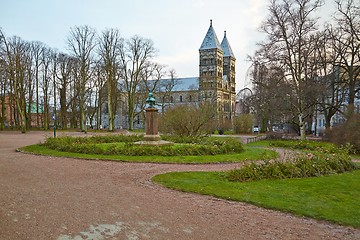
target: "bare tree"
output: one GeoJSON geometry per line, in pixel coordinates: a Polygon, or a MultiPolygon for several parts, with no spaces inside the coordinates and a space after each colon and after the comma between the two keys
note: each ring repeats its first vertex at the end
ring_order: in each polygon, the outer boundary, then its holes
{"type": "MultiPolygon", "coordinates": [[[[107,96],[104,96],[104,92],[106,81],[106,77],[100,62],[97,62],[95,69],[96,74],[95,75],[95,80],[94,80],[96,88],[96,97],[95,104],[96,108],[94,112],[96,115],[96,128],[99,129],[102,124],[102,106],[105,101],[105,97],[107,100],[107,96]]],[[[115,103],[115,109],[117,109],[117,100],[115,103]]],[[[117,94],[119,91],[116,91],[116,98],[118,97],[117,94]]],[[[115,86],[117,90],[118,86],[115,86]]]]}
{"type": "Polygon", "coordinates": [[[163,80],[157,85],[156,90],[156,96],[157,96],[159,100],[158,101],[161,106],[161,112],[164,113],[166,108],[170,105],[170,102],[171,94],[174,88],[178,83],[178,82],[175,69],[171,69],[170,71],[169,69],[168,75],[169,79],[165,79],[163,80]]]}
{"type": "Polygon", "coordinates": [[[8,76],[7,71],[8,67],[6,61],[6,52],[3,50],[7,49],[4,47],[5,43],[5,36],[0,27],[0,100],[1,104],[0,121],[0,130],[4,130],[6,121],[6,96],[8,85],[8,80],[7,82],[8,76]]]}
{"type": "Polygon", "coordinates": [[[69,106],[71,110],[70,124],[70,128],[77,128],[80,119],[79,112],[79,102],[80,82],[80,78],[79,74],[80,68],[80,63],[79,59],[75,58],[73,58],[73,65],[71,73],[71,79],[72,79],[69,84],[69,95],[71,99],[69,102],[69,106]]]}
{"type": "Polygon", "coordinates": [[[36,125],[39,129],[40,125],[40,111],[39,107],[40,101],[39,103],[40,98],[39,89],[39,83],[40,79],[39,74],[40,76],[41,58],[42,54],[45,49],[45,45],[41,42],[32,42],[31,45],[31,49],[33,54],[33,58],[35,85],[35,94],[36,114],[36,125]]]}
{"type": "Polygon", "coordinates": [[[8,67],[8,74],[9,79],[11,96],[10,105],[15,104],[16,108],[14,111],[14,119],[17,126],[21,129],[22,133],[25,133],[27,129],[26,126],[26,95],[28,87],[27,74],[27,68],[29,64],[28,52],[29,54],[29,44],[20,38],[15,36],[8,39],[5,38],[4,34],[2,34],[3,40],[3,50],[5,54],[5,61],[8,67]]]}
{"type": "Polygon", "coordinates": [[[259,125],[261,131],[270,131],[273,124],[281,123],[285,121],[288,123],[289,119],[284,116],[291,116],[291,108],[289,105],[289,95],[291,94],[290,89],[286,81],[284,71],[280,68],[271,64],[271,62],[267,64],[263,63],[255,62],[251,71],[253,88],[252,95],[248,100],[254,110],[256,125],[259,125]]]}
{"type": "Polygon", "coordinates": [[[325,118],[325,125],[326,129],[330,129],[331,120],[334,115],[341,110],[341,106],[342,107],[345,100],[346,87],[345,83],[340,76],[340,69],[337,62],[339,57],[339,53],[337,51],[333,40],[331,36],[331,32],[328,28],[323,31],[319,32],[314,39],[316,46],[316,50],[315,55],[316,55],[319,91],[318,92],[318,102],[319,110],[324,114],[325,118]]]}
{"type": "Polygon", "coordinates": [[[126,94],[127,100],[127,109],[129,129],[132,130],[134,127],[134,123],[135,115],[137,111],[136,99],[139,86],[142,81],[146,70],[155,53],[155,49],[151,40],[143,38],[139,36],[135,36],[130,39],[120,48],[121,60],[120,66],[121,76],[123,80],[123,87],[126,94]]]}
{"type": "Polygon", "coordinates": [[[68,38],[68,45],[73,56],[79,60],[80,68],[79,75],[79,94],[80,126],[82,131],[87,132],[86,119],[86,105],[85,107],[86,99],[86,90],[87,84],[91,76],[92,72],[91,65],[92,67],[92,56],[96,45],[95,42],[96,33],[95,30],[88,26],[77,26],[71,29],[68,38]]]}
{"type": "Polygon", "coordinates": [[[121,38],[120,33],[117,29],[110,29],[103,31],[99,40],[99,53],[106,78],[107,95],[107,99],[109,122],[109,131],[114,131],[114,123],[117,107],[118,97],[117,90],[118,88],[120,56],[120,50],[123,49],[124,40],[121,38]]]}
{"type": "Polygon", "coordinates": [[[335,18],[337,25],[331,29],[333,44],[336,51],[339,55],[340,72],[346,73],[343,75],[347,82],[348,98],[348,109],[347,116],[350,117],[354,112],[354,103],[356,95],[360,90],[360,0],[335,0],[337,7],[337,11],[335,18]]]}
{"type": "Polygon", "coordinates": [[[310,84],[312,80],[312,68],[310,65],[309,56],[312,56],[314,50],[311,44],[311,36],[316,30],[316,20],[310,15],[317,10],[322,4],[321,0],[272,0],[269,7],[270,15],[263,24],[262,29],[268,36],[268,41],[262,44],[263,48],[267,48],[267,59],[271,61],[278,61],[282,63],[286,74],[286,78],[292,88],[293,92],[291,96],[295,96],[296,100],[294,103],[293,108],[297,113],[301,139],[305,139],[306,135],[305,120],[307,116],[306,112],[310,103],[306,98],[310,84]]]}
{"type": "Polygon", "coordinates": [[[44,110],[43,115],[44,113],[44,121],[43,126],[44,124],[44,129],[49,129],[50,125],[50,105],[51,89],[51,68],[52,56],[53,52],[50,48],[46,48],[42,53],[42,60],[41,58],[42,64],[42,80],[40,84],[40,86],[42,89],[42,94],[43,96],[42,101],[42,105],[44,110]]]}
{"type": "Polygon", "coordinates": [[[57,58],[58,60],[58,68],[57,79],[58,79],[57,83],[59,91],[60,105],[60,113],[59,122],[61,125],[62,129],[66,129],[67,128],[68,120],[68,116],[67,111],[69,106],[69,102],[70,102],[68,98],[69,92],[69,85],[72,80],[71,75],[73,71],[74,63],[75,60],[69,56],[63,53],[59,53],[57,58]]]}

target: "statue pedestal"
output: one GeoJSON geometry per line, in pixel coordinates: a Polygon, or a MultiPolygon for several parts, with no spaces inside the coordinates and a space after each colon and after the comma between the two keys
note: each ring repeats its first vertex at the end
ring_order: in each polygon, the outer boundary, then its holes
{"type": "Polygon", "coordinates": [[[160,139],[160,137],[158,133],[158,109],[154,108],[147,108],[146,111],[146,134],[144,137],[144,141],[159,141],[160,139]]]}
{"type": "Polygon", "coordinates": [[[135,144],[146,145],[150,146],[167,145],[171,145],[174,143],[170,142],[161,140],[160,136],[158,133],[158,109],[154,108],[147,108],[146,111],[146,133],[143,141],[135,142],[135,144]]]}

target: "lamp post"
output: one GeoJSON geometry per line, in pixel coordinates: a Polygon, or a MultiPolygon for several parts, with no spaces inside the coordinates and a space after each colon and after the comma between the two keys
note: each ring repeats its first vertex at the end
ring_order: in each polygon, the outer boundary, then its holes
{"type": "Polygon", "coordinates": [[[54,111],[52,118],[54,122],[54,128],[53,126],[54,134],[54,138],[56,138],[56,111],[54,111]]]}
{"type": "Polygon", "coordinates": [[[54,123],[54,128],[53,126],[54,132],[54,138],[56,138],[56,80],[55,73],[56,67],[55,69],[56,64],[55,66],[55,60],[54,62],[54,74],[53,72],[54,76],[53,78],[54,82],[54,109],[53,118],[52,116],[54,123]]]}

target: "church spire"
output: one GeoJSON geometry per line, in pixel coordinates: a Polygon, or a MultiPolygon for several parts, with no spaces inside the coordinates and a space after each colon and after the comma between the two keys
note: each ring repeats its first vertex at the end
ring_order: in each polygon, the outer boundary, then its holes
{"type": "Polygon", "coordinates": [[[226,35],[226,31],[224,31],[224,37],[221,43],[221,47],[224,53],[224,57],[231,57],[235,58],[235,56],[229,43],[226,35]]]}
{"type": "Polygon", "coordinates": [[[212,49],[219,49],[221,50],[222,48],[220,44],[216,34],[212,25],[212,20],[210,20],[210,26],[206,34],[201,46],[199,50],[212,49]]]}

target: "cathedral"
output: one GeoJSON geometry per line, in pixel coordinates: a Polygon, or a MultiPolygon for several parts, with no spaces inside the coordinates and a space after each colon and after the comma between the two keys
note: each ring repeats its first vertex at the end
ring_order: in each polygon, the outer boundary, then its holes
{"type": "MultiPolygon", "coordinates": [[[[221,44],[212,25],[212,20],[210,20],[210,26],[199,49],[199,76],[195,77],[170,79],[161,79],[157,84],[158,88],[154,92],[158,108],[160,112],[165,111],[168,107],[187,104],[193,104],[197,105],[203,102],[210,102],[216,109],[218,121],[231,123],[235,115],[235,102],[236,98],[235,85],[235,67],[236,59],[228,40],[225,31],[221,44]]],[[[115,115],[115,126],[118,128],[128,128],[126,113],[115,115]]],[[[139,114],[135,119],[134,128],[144,128],[144,117],[139,114]]],[[[102,117],[102,122],[105,128],[109,118],[105,112],[102,117]]]]}

